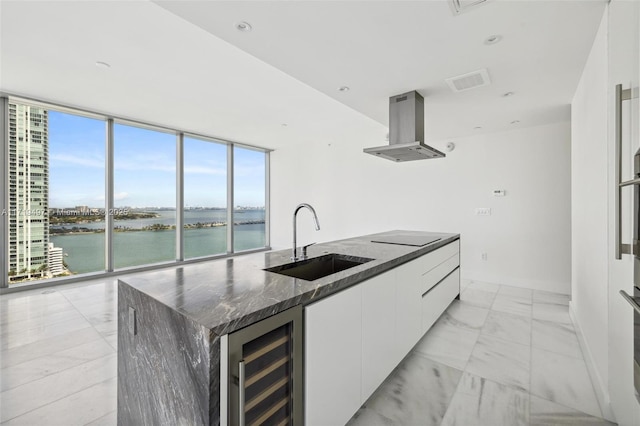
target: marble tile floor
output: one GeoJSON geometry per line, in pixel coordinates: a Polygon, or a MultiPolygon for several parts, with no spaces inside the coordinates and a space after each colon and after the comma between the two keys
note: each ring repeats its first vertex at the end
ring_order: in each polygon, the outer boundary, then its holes
{"type": "Polygon", "coordinates": [[[453,303],[411,352],[353,417],[348,426],[396,425],[471,426],[614,425],[603,418],[569,314],[569,296],[488,283],[466,281],[462,285],[461,300],[453,303]]]}
{"type": "MultiPolygon", "coordinates": [[[[351,420],[349,425],[461,425],[465,426],[558,425],[611,425],[603,419],[568,312],[568,296],[488,283],[464,282],[461,300],[453,303],[431,329],[351,420]]],[[[117,360],[116,279],[110,279],[43,289],[37,289],[0,296],[0,425],[116,425],[117,360]]]]}

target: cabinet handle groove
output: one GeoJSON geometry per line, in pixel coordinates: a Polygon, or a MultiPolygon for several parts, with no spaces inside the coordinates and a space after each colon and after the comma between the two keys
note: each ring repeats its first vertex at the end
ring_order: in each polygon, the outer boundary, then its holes
{"type": "Polygon", "coordinates": [[[430,292],[434,289],[441,283],[457,270],[459,270],[460,267],[458,266],[455,268],[433,286],[424,293],[423,293],[421,297],[423,298],[430,292]]]}

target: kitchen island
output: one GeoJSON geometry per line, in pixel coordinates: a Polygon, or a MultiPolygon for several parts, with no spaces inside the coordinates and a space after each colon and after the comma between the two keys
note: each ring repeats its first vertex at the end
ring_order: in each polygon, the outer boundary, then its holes
{"type": "Polygon", "coordinates": [[[226,414],[226,407],[220,407],[220,394],[225,384],[221,376],[221,342],[226,335],[297,306],[317,306],[318,302],[417,259],[457,241],[460,235],[409,231],[392,231],[384,233],[364,236],[315,245],[309,248],[309,258],[334,253],[373,260],[313,281],[308,281],[263,270],[291,262],[289,250],[265,252],[209,261],[166,270],[140,274],[118,282],[118,423],[123,425],[134,424],[178,424],[201,425],[219,424],[221,412],[226,414]],[[422,247],[371,242],[389,236],[428,236],[440,239],[422,247]]]}

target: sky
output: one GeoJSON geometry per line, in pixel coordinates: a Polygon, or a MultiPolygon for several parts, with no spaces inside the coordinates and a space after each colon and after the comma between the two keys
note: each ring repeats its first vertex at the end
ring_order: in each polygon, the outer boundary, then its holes
{"type": "MultiPolygon", "coordinates": [[[[48,122],[49,128],[49,207],[56,208],[79,206],[105,207],[105,121],[77,116],[50,110],[48,122]]],[[[120,124],[114,125],[114,207],[175,207],[176,189],[176,135],[120,124]]],[[[185,137],[184,148],[184,203],[186,207],[226,207],[226,145],[185,137]]],[[[264,153],[236,147],[234,151],[234,185],[235,206],[265,206],[265,168],[264,153]]]]}

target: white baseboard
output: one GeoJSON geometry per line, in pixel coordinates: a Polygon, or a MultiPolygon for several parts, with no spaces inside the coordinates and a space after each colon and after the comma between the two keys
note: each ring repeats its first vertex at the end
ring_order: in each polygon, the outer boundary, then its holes
{"type": "Polygon", "coordinates": [[[474,281],[486,282],[523,288],[545,291],[555,293],[570,295],[571,291],[571,282],[540,281],[519,277],[512,277],[501,275],[483,273],[478,271],[461,270],[462,278],[474,281]]]}
{"type": "Polygon", "coordinates": [[[579,323],[577,320],[573,307],[574,305],[572,300],[569,305],[569,311],[570,317],[575,329],[585,360],[586,365],[604,418],[615,423],[615,417],[612,411],[608,387],[602,380],[600,375],[595,367],[593,356],[587,344],[583,333],[579,323]]]}

